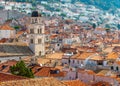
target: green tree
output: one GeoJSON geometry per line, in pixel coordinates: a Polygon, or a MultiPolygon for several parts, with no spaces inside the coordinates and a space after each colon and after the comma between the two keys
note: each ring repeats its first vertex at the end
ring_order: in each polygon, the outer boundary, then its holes
{"type": "Polygon", "coordinates": [[[13,27],[17,30],[20,29],[20,26],[15,26],[13,27]]]}
{"type": "Polygon", "coordinates": [[[92,25],[94,29],[96,28],[96,24],[94,22],[93,25],[92,25]]]}
{"type": "Polygon", "coordinates": [[[34,75],[31,69],[27,67],[26,66],[24,62],[25,61],[20,61],[15,65],[10,67],[10,70],[12,74],[26,77],[30,78],[34,78],[34,75]]]}

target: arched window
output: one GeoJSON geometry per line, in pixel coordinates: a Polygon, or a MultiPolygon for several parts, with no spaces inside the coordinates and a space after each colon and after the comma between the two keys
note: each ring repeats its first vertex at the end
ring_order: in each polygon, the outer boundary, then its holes
{"type": "Polygon", "coordinates": [[[119,71],[119,69],[120,68],[116,67],[116,71],[119,71]]]}
{"type": "Polygon", "coordinates": [[[35,18],[35,23],[39,23],[37,21],[37,18],[35,18]]]}
{"type": "Polygon", "coordinates": [[[39,53],[39,56],[41,56],[41,50],[39,53]]]}
{"type": "Polygon", "coordinates": [[[30,38],[30,43],[34,43],[32,38],[31,40],[30,38]]]}
{"type": "Polygon", "coordinates": [[[42,43],[42,39],[38,39],[38,44],[41,44],[42,43]]]}
{"type": "Polygon", "coordinates": [[[38,29],[38,34],[41,34],[42,33],[42,29],[40,29],[42,28],[38,29]]]}
{"type": "Polygon", "coordinates": [[[113,70],[113,66],[111,66],[111,70],[113,70]]]}

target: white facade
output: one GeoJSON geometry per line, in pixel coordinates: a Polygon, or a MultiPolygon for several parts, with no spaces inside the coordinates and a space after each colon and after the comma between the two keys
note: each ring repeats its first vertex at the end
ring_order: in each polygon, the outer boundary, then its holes
{"type": "Polygon", "coordinates": [[[31,23],[28,28],[29,30],[29,46],[31,50],[32,50],[36,57],[37,56],[44,56],[45,54],[45,36],[44,34],[45,30],[44,32],[45,27],[43,23],[42,22],[42,18],[40,17],[31,17],[31,23]]]}
{"type": "Polygon", "coordinates": [[[14,38],[15,36],[15,30],[0,30],[0,39],[5,38],[14,38]]]}

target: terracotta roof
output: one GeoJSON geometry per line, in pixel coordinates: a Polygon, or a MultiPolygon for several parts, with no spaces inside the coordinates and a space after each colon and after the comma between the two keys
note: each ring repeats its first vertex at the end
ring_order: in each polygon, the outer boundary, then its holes
{"type": "Polygon", "coordinates": [[[46,58],[53,59],[61,59],[63,55],[64,54],[60,52],[60,53],[47,54],[46,58]]]}
{"type": "Polygon", "coordinates": [[[109,71],[110,70],[102,70],[95,75],[104,76],[105,76],[109,71]]]}
{"type": "Polygon", "coordinates": [[[84,47],[77,47],[78,52],[79,51],[90,52],[96,52],[96,48],[94,47],[82,46],[84,47]]]}
{"type": "Polygon", "coordinates": [[[62,48],[62,52],[66,53],[67,52],[71,52],[76,53],[76,48],[62,48]]]}
{"type": "Polygon", "coordinates": [[[63,81],[64,84],[68,86],[87,86],[87,85],[79,80],[72,80],[70,81],[63,81]]]}
{"type": "Polygon", "coordinates": [[[107,82],[99,81],[101,82],[97,82],[91,85],[92,86],[109,86],[111,85],[107,82]]]}
{"type": "Polygon", "coordinates": [[[59,35],[56,34],[54,34],[50,36],[50,39],[53,39],[59,35]]]}
{"type": "Polygon", "coordinates": [[[92,75],[96,74],[94,71],[90,70],[79,69],[78,72],[79,73],[86,73],[92,75]]]}
{"type": "Polygon", "coordinates": [[[17,61],[13,60],[11,60],[0,64],[0,71],[4,72],[5,73],[9,72],[10,70],[10,66],[16,65],[17,61]]]}
{"type": "Polygon", "coordinates": [[[18,33],[17,31],[16,37],[18,37],[24,33],[24,31],[19,31],[18,33]]]}
{"type": "MultiPolygon", "coordinates": [[[[0,73],[0,82],[2,82],[14,80],[18,80],[27,79],[27,78],[20,76],[18,76],[10,74],[0,73]]],[[[0,84],[0,86],[1,86],[1,85],[0,84]]]]}
{"type": "Polygon", "coordinates": [[[0,30],[15,30],[15,29],[6,24],[1,26],[0,25],[0,30]]]}
{"type": "MultiPolygon", "coordinates": [[[[76,54],[71,57],[73,59],[79,59],[84,60],[90,56],[94,54],[95,53],[91,53],[83,52],[85,53],[80,53],[82,54],[78,53],[76,54]]],[[[93,59],[91,57],[91,60],[98,60],[101,58],[95,57],[93,55],[93,59]]]]}
{"type": "Polygon", "coordinates": [[[120,61],[116,61],[115,63],[119,65],[120,65],[120,61]]]}
{"type": "MultiPolygon", "coordinates": [[[[82,53],[80,57],[80,59],[85,59],[89,57],[91,55],[95,53],[82,53]]],[[[78,58],[79,58],[79,57],[78,56],[78,58]]]]}
{"type": "Polygon", "coordinates": [[[118,43],[119,41],[119,39],[116,39],[112,40],[112,43],[118,43]]]}
{"type": "Polygon", "coordinates": [[[118,58],[119,56],[120,55],[116,52],[112,52],[108,54],[107,59],[114,59],[114,60],[118,58]]]}
{"type": "Polygon", "coordinates": [[[50,62],[50,60],[49,59],[39,58],[37,60],[38,65],[39,64],[45,64],[50,62]]]}
{"type": "Polygon", "coordinates": [[[101,31],[106,31],[105,28],[97,28],[94,30],[101,31]]]}
{"type": "Polygon", "coordinates": [[[4,38],[0,40],[0,43],[4,43],[9,39],[4,38]]]}
{"type": "Polygon", "coordinates": [[[120,46],[115,46],[113,49],[113,51],[119,52],[120,50],[120,46]]]}
{"type": "Polygon", "coordinates": [[[83,53],[79,54],[79,53],[71,57],[71,58],[76,59],[82,59],[83,60],[89,57],[89,56],[95,54],[93,53],[88,53],[87,52],[83,53]]]}
{"type": "Polygon", "coordinates": [[[38,79],[29,79],[21,80],[17,80],[6,82],[4,82],[0,83],[0,86],[66,86],[64,83],[54,78],[40,78],[38,79]]]}
{"type": "Polygon", "coordinates": [[[51,67],[36,67],[36,70],[34,67],[34,71],[32,67],[32,69],[34,73],[35,76],[46,77],[64,77],[65,76],[65,72],[61,72],[59,69],[51,67]]]}
{"type": "Polygon", "coordinates": [[[91,59],[90,57],[90,60],[94,60],[97,61],[102,60],[104,59],[100,56],[99,55],[95,56],[94,55],[91,59]]]}
{"type": "Polygon", "coordinates": [[[91,70],[85,70],[85,72],[87,72],[89,74],[95,74],[95,72],[91,70]]]}
{"type": "Polygon", "coordinates": [[[80,57],[80,55],[82,54],[78,53],[70,57],[73,59],[77,59],[76,58],[80,57]]]}

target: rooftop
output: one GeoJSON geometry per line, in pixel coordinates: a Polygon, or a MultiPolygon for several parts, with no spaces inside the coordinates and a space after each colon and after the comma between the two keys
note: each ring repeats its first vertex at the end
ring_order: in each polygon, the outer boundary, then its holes
{"type": "Polygon", "coordinates": [[[1,26],[0,25],[0,30],[16,30],[10,26],[6,24],[1,26]]]}
{"type": "Polygon", "coordinates": [[[86,84],[79,80],[72,80],[70,81],[64,81],[62,82],[66,84],[64,85],[71,86],[88,86],[86,84]]]}
{"type": "Polygon", "coordinates": [[[47,54],[46,58],[53,59],[62,59],[63,53],[59,52],[61,53],[57,53],[47,54]]]}
{"type": "Polygon", "coordinates": [[[79,54],[81,53],[79,53],[72,56],[71,58],[76,59],[82,59],[83,60],[89,57],[89,56],[95,54],[93,53],[88,53],[84,52],[84,53],[79,54]]]}
{"type": "Polygon", "coordinates": [[[13,60],[11,60],[0,64],[0,71],[6,73],[8,73],[10,70],[10,66],[16,65],[17,61],[13,60]]]}
{"type": "Polygon", "coordinates": [[[111,59],[116,60],[119,56],[120,55],[116,52],[112,52],[107,55],[107,59],[111,59]]]}
{"type": "Polygon", "coordinates": [[[107,82],[102,81],[94,83],[90,86],[109,86],[111,85],[107,82]]]}
{"type": "Polygon", "coordinates": [[[32,51],[30,50],[28,46],[23,43],[19,44],[20,43],[3,43],[5,44],[0,44],[0,55],[1,57],[10,56],[26,56],[33,55],[32,51]]]}
{"type": "MultiPolygon", "coordinates": [[[[28,78],[23,77],[10,74],[0,73],[0,82],[10,81],[15,80],[19,80],[26,79],[28,78]]],[[[0,84],[0,86],[1,86],[1,85],[0,84]]]]}
{"type": "Polygon", "coordinates": [[[17,80],[6,82],[4,82],[0,83],[0,86],[67,86],[65,84],[58,80],[54,78],[42,78],[38,79],[31,79],[21,80],[17,80]]]}
{"type": "Polygon", "coordinates": [[[65,76],[65,72],[61,72],[58,68],[48,67],[44,67],[36,66],[32,68],[33,73],[34,71],[35,76],[44,77],[64,77],[65,76]]]}

